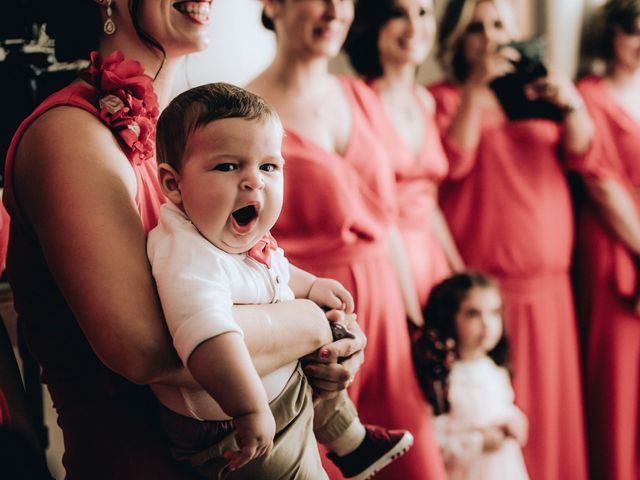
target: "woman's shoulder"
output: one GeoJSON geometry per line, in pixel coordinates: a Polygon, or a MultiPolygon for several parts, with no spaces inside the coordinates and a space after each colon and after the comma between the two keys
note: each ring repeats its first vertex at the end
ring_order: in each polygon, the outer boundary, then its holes
{"type": "Polygon", "coordinates": [[[430,93],[435,103],[437,110],[444,112],[451,111],[455,111],[460,103],[461,95],[460,87],[448,81],[445,80],[425,86],[427,90],[430,93]]]}
{"type": "Polygon", "coordinates": [[[597,101],[602,98],[603,93],[606,93],[605,89],[606,89],[604,78],[596,75],[590,75],[585,77],[584,77],[577,82],[577,87],[581,95],[586,101],[591,102],[597,101]]]}

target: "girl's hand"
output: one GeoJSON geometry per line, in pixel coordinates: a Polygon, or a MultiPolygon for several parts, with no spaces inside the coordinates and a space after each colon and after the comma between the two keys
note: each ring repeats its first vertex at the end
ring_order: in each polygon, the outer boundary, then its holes
{"type": "Polygon", "coordinates": [[[499,449],[502,445],[506,437],[505,430],[503,426],[491,426],[483,429],[481,432],[483,436],[483,452],[491,452],[499,449]]]}
{"type": "Polygon", "coordinates": [[[252,460],[259,457],[268,455],[273,447],[273,441],[275,434],[275,421],[272,413],[267,405],[265,408],[255,412],[233,418],[233,423],[236,431],[235,435],[240,450],[236,451],[231,450],[224,452],[224,457],[230,461],[229,466],[232,471],[242,467],[252,460]]]}
{"type": "MultiPolygon", "coordinates": [[[[356,337],[352,339],[347,338],[330,343],[321,348],[316,352],[303,358],[304,368],[305,373],[313,389],[315,398],[329,399],[338,395],[341,391],[350,386],[357,372],[360,368],[364,360],[364,350],[366,343],[366,337],[355,320],[349,326],[349,331],[356,337]]],[[[333,311],[326,314],[331,321],[338,321],[339,313],[344,316],[344,312],[333,311]]]]}
{"type": "Polygon", "coordinates": [[[515,415],[507,421],[505,423],[503,427],[506,435],[513,438],[522,446],[526,444],[528,437],[528,432],[529,426],[528,421],[526,417],[522,412],[518,411],[516,415],[515,415]]]}
{"type": "Polygon", "coordinates": [[[354,309],[354,301],[350,292],[339,282],[335,280],[326,278],[317,278],[313,283],[308,293],[307,298],[322,307],[340,310],[343,310],[347,313],[353,313],[354,309]]]}
{"type": "Polygon", "coordinates": [[[549,75],[537,79],[529,84],[525,85],[524,90],[526,97],[530,100],[544,100],[554,105],[563,111],[568,112],[576,109],[578,105],[582,105],[582,100],[572,81],[566,76],[550,73],[549,75]]]}

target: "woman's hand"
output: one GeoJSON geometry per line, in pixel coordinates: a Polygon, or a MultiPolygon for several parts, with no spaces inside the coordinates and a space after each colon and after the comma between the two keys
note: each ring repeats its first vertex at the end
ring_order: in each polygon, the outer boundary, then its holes
{"type": "Polygon", "coordinates": [[[467,85],[473,87],[486,87],[491,81],[514,71],[515,69],[514,63],[520,59],[520,54],[516,49],[509,47],[501,47],[493,51],[488,51],[471,66],[471,71],[467,81],[467,85]]]}
{"type": "MultiPolygon", "coordinates": [[[[355,338],[346,338],[327,344],[312,354],[308,355],[302,359],[305,373],[313,389],[315,398],[322,399],[329,399],[335,397],[352,383],[354,377],[360,368],[364,360],[364,350],[366,343],[366,338],[356,321],[352,321],[348,328],[355,338]]],[[[343,311],[333,310],[327,313],[327,320],[345,324],[345,315],[343,311]]]]}
{"type": "Polygon", "coordinates": [[[537,79],[524,86],[524,90],[525,94],[529,100],[544,100],[554,105],[564,112],[570,112],[582,105],[582,100],[572,81],[566,76],[550,73],[549,75],[537,79]]]}

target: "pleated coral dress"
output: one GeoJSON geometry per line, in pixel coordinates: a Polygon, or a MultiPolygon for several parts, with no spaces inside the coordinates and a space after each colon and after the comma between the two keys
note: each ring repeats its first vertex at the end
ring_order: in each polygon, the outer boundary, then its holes
{"type": "MultiPolygon", "coordinates": [[[[637,480],[640,476],[640,317],[632,310],[632,300],[638,284],[637,262],[623,244],[602,222],[594,204],[584,207],[579,220],[577,294],[584,344],[587,429],[592,479],[625,480],[637,480]]],[[[601,151],[589,162],[583,162],[572,165],[581,174],[593,178],[615,180],[627,190],[636,203],[636,215],[640,214],[640,163],[637,158],[640,151],[640,124],[618,105],[609,91],[603,79],[588,76],[580,82],[579,88],[595,124],[601,151]]]]}
{"type": "MultiPolygon", "coordinates": [[[[476,150],[462,150],[443,137],[443,143],[450,162],[450,174],[441,191],[442,207],[463,258],[468,266],[493,275],[500,283],[504,301],[506,326],[512,349],[516,402],[529,418],[530,438],[524,449],[525,461],[532,480],[586,479],[587,475],[577,332],[569,273],[573,239],[573,221],[570,195],[559,153],[562,126],[550,121],[540,119],[509,122],[501,111],[487,111],[482,114],[481,138],[476,150]]],[[[456,86],[444,82],[431,88],[437,104],[437,119],[441,132],[445,132],[460,102],[461,90],[456,86]]]]}
{"type": "MultiPolygon", "coordinates": [[[[439,185],[448,174],[448,161],[442,146],[439,132],[433,115],[422,108],[424,127],[422,146],[418,154],[414,153],[404,140],[391,120],[385,117],[380,119],[387,124],[384,130],[384,139],[388,147],[391,161],[395,172],[398,209],[398,217],[397,224],[403,239],[421,306],[425,306],[432,287],[451,274],[451,269],[440,242],[434,233],[432,218],[438,203],[437,194],[439,185]]],[[[378,93],[374,82],[371,87],[378,93]]],[[[421,102],[416,99],[421,107],[421,102]]]]}
{"type": "MultiPolygon", "coordinates": [[[[387,253],[386,244],[390,226],[396,217],[396,205],[394,176],[386,151],[377,138],[377,127],[367,119],[378,118],[379,112],[370,112],[379,102],[369,87],[355,79],[342,78],[341,82],[351,106],[352,128],[349,144],[343,156],[325,149],[287,127],[283,147],[283,155],[286,161],[284,206],[280,218],[272,231],[292,263],[317,275],[337,279],[354,294],[358,319],[367,337],[366,359],[349,391],[363,422],[410,430],[416,439],[409,452],[380,473],[376,479],[445,479],[445,471],[433,434],[429,409],[413,372],[405,311],[394,268],[387,253]]],[[[339,472],[327,461],[325,466],[331,478],[341,478],[339,472]]]]}

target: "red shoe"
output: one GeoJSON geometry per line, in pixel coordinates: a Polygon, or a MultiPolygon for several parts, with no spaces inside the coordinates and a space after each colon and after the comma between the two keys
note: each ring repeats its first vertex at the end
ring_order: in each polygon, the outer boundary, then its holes
{"type": "Polygon", "coordinates": [[[368,479],[405,453],[413,445],[413,435],[407,430],[389,430],[376,426],[365,425],[366,432],[364,440],[356,450],[344,456],[339,456],[331,452],[326,455],[339,469],[345,478],[357,480],[364,480],[368,479]]]}

